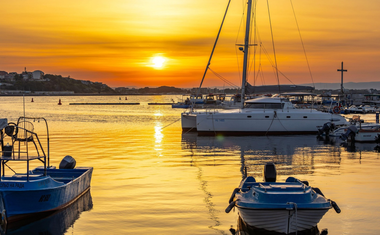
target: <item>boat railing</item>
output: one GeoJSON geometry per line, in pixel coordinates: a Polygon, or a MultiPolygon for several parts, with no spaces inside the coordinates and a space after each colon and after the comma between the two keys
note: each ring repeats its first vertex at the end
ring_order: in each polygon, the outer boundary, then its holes
{"type": "Polygon", "coordinates": [[[259,182],[259,187],[264,189],[265,193],[267,192],[266,187],[260,183],[259,182]]]}
{"type": "Polygon", "coordinates": [[[49,139],[47,121],[43,118],[36,118],[20,117],[17,122],[17,124],[10,122],[4,129],[0,130],[0,141],[1,147],[0,168],[1,176],[5,177],[5,168],[7,167],[12,171],[17,174],[7,163],[14,161],[22,161],[26,162],[27,166],[26,176],[28,181],[30,172],[29,168],[30,164],[29,162],[36,159],[40,160],[44,165],[44,175],[46,175],[46,168],[49,163],[49,139]],[[44,120],[46,125],[47,135],[47,154],[45,151],[43,145],[40,140],[36,132],[34,132],[34,126],[31,122],[27,121],[28,119],[35,120],[44,120]],[[7,135],[10,140],[5,146],[5,138],[7,135]]]}
{"type": "Polygon", "coordinates": [[[8,150],[6,151],[2,151],[2,157],[3,159],[16,161],[21,160],[29,160],[42,158],[47,156],[46,155],[41,143],[40,139],[39,139],[37,134],[31,131],[21,127],[16,127],[20,130],[17,131],[24,133],[22,135],[16,134],[18,135],[13,136],[11,144],[12,149],[8,148],[8,150]],[[31,150],[29,146],[29,143],[33,143],[35,151],[34,155],[31,154],[31,150]]]}

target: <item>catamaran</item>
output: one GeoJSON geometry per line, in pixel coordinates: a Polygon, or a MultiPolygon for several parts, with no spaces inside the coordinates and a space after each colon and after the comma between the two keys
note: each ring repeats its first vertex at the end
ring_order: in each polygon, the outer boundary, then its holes
{"type": "MultiPolygon", "coordinates": [[[[288,99],[279,97],[262,97],[242,102],[242,107],[234,109],[220,110],[211,110],[196,112],[195,111],[182,113],[181,118],[182,127],[183,131],[196,130],[199,135],[216,135],[220,134],[227,135],[266,135],[315,134],[318,132],[318,128],[327,122],[333,122],[337,125],[342,125],[347,124],[346,118],[338,114],[327,113],[310,108],[308,109],[297,109],[288,99]]],[[[245,91],[247,84],[247,72],[250,46],[256,45],[250,43],[251,16],[252,14],[252,0],[248,0],[247,4],[246,24],[244,44],[242,45],[241,50],[244,54],[241,92],[241,97],[245,97],[245,91]]]]}

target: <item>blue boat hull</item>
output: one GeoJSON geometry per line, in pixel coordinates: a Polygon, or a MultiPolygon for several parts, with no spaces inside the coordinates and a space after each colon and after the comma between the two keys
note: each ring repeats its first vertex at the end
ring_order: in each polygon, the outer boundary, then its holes
{"type": "Polygon", "coordinates": [[[27,219],[21,220],[15,223],[7,224],[6,228],[1,228],[3,229],[2,234],[12,234],[16,235],[25,234],[31,235],[52,234],[65,234],[68,228],[73,225],[80,216],[82,212],[88,211],[92,209],[93,205],[90,189],[88,191],[69,206],[61,210],[43,213],[37,213],[27,219]]]}
{"type": "Polygon", "coordinates": [[[185,108],[186,109],[190,107],[192,105],[186,104],[172,104],[172,108],[185,108]]]}
{"type": "Polygon", "coordinates": [[[67,207],[82,195],[89,190],[93,168],[87,168],[65,169],[47,169],[47,176],[42,176],[44,169],[42,168],[37,168],[33,170],[33,174],[29,175],[29,181],[27,181],[25,175],[17,175],[10,177],[2,177],[0,184],[0,211],[2,215],[2,220],[6,219],[8,223],[23,219],[36,213],[48,212],[61,209],[67,207]]]}

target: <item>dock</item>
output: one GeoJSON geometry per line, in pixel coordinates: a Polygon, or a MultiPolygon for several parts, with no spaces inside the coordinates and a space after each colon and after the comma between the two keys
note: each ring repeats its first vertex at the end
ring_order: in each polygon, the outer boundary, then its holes
{"type": "Polygon", "coordinates": [[[148,103],[148,105],[171,105],[174,103],[148,103]]]}
{"type": "Polygon", "coordinates": [[[140,105],[140,103],[69,103],[69,105],[140,105]]]}

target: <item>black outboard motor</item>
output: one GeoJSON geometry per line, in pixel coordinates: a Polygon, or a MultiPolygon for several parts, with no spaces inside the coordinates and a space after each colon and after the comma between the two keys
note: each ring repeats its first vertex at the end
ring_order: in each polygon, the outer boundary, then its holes
{"type": "Polygon", "coordinates": [[[326,135],[324,136],[329,137],[329,133],[334,129],[335,129],[335,124],[331,122],[329,122],[325,123],[322,127],[323,128],[318,129],[318,135],[321,136],[324,132],[325,134],[326,135]]]}
{"type": "Polygon", "coordinates": [[[345,140],[349,139],[350,136],[350,140],[353,141],[355,140],[355,136],[357,132],[357,130],[356,126],[351,126],[347,129],[346,133],[343,134],[339,137],[343,140],[345,140]]]}
{"type": "Polygon", "coordinates": [[[378,134],[375,138],[375,143],[380,144],[380,134],[378,134]]]}
{"type": "Polygon", "coordinates": [[[270,162],[268,164],[267,162],[265,166],[264,167],[264,178],[265,182],[276,182],[276,169],[274,163],[270,162]]]}
{"type": "Polygon", "coordinates": [[[74,169],[76,164],[76,161],[72,156],[68,155],[64,157],[60,163],[59,168],[60,169],[74,169]]]}

